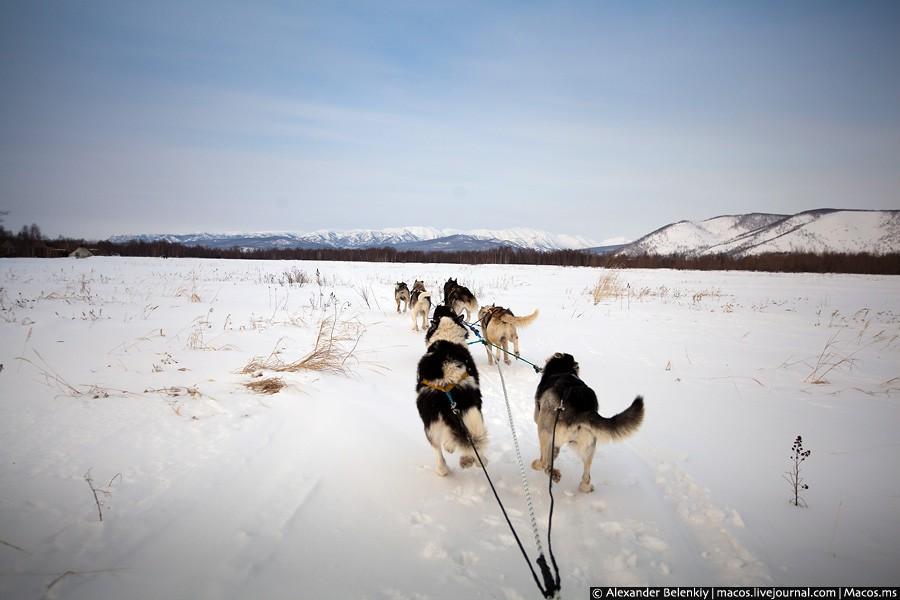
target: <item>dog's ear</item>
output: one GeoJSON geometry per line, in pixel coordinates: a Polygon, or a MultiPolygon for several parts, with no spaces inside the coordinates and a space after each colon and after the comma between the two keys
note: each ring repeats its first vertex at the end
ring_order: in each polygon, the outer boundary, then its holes
{"type": "Polygon", "coordinates": [[[577,370],[578,366],[572,355],[567,353],[557,352],[546,360],[545,370],[550,370],[556,372],[567,372],[574,371],[577,375],[577,370]]]}

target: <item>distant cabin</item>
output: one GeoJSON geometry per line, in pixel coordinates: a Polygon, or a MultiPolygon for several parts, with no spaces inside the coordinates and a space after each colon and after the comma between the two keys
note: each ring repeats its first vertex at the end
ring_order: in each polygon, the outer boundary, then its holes
{"type": "Polygon", "coordinates": [[[82,247],[79,247],[69,254],[70,257],[79,258],[87,258],[93,256],[92,252],[86,248],[82,247]]]}

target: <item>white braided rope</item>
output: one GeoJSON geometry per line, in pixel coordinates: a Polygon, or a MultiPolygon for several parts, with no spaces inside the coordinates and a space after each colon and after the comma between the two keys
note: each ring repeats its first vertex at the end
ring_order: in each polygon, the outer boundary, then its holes
{"type": "Polygon", "coordinates": [[[537,550],[539,556],[543,554],[543,551],[536,520],[532,498],[522,457],[517,437],[507,391],[501,366],[499,359],[496,362],[500,378],[505,401],[508,418],[514,444],[514,448],[519,468],[523,486],[532,530],[534,537],[537,550]]]}

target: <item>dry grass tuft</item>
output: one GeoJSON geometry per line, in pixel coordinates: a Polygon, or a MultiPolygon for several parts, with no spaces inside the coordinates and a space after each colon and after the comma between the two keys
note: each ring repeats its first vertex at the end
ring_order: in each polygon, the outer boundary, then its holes
{"type": "Polygon", "coordinates": [[[157,393],[172,397],[189,396],[193,398],[196,398],[202,395],[197,386],[169,386],[169,387],[150,389],[145,389],[143,393],[157,393]]]}
{"type": "Polygon", "coordinates": [[[618,297],[623,293],[625,289],[620,281],[619,272],[614,269],[609,269],[602,274],[591,290],[591,294],[595,305],[606,299],[614,299],[618,297]]]}
{"type": "Polygon", "coordinates": [[[334,316],[325,317],[320,322],[313,350],[298,360],[286,363],[279,356],[278,343],[275,350],[266,357],[255,357],[239,372],[249,374],[264,370],[281,373],[288,372],[311,371],[328,372],[346,375],[350,373],[350,362],[364,330],[358,322],[341,321],[336,310],[334,316]]]}
{"type": "Polygon", "coordinates": [[[37,350],[31,350],[41,363],[35,362],[28,358],[20,356],[15,359],[33,366],[44,378],[46,385],[57,388],[62,394],[73,398],[86,397],[96,399],[114,396],[124,397],[133,394],[129,390],[111,388],[95,384],[71,384],[50,365],[37,350]]]}
{"type": "Polygon", "coordinates": [[[259,378],[243,385],[252,391],[264,394],[273,394],[277,393],[287,385],[282,377],[268,377],[266,378],[259,378]]]}
{"type": "Polygon", "coordinates": [[[854,358],[856,354],[874,343],[874,340],[863,346],[861,346],[852,352],[846,352],[838,345],[838,338],[841,330],[837,330],[828,340],[817,358],[816,362],[811,371],[804,380],[807,383],[820,385],[830,383],[825,377],[833,371],[840,368],[845,368],[851,371],[858,359],[854,358]]]}

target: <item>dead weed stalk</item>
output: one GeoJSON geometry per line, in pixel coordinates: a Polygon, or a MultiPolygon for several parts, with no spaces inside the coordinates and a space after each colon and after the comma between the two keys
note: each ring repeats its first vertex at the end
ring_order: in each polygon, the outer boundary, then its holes
{"type": "Polygon", "coordinates": [[[22,356],[15,358],[32,366],[43,376],[47,385],[55,387],[64,395],[74,398],[82,397],[99,398],[108,398],[112,396],[126,396],[133,393],[126,390],[111,388],[95,384],[82,384],[74,385],[70,383],[54,369],[47,362],[37,350],[32,349],[40,364],[22,356]]]}
{"type": "Polygon", "coordinates": [[[364,332],[363,326],[355,321],[342,321],[336,309],[335,314],[324,318],[320,321],[313,349],[299,360],[286,363],[280,357],[280,339],[273,351],[266,357],[253,357],[240,372],[245,375],[265,370],[281,373],[287,372],[312,371],[326,372],[347,375],[351,372],[349,363],[354,357],[354,353],[364,332]]]}
{"type": "Polygon", "coordinates": [[[839,347],[838,338],[841,330],[837,330],[826,342],[817,358],[816,363],[811,372],[807,376],[804,381],[813,384],[828,384],[826,376],[836,369],[843,367],[852,369],[856,362],[855,355],[874,343],[874,340],[863,346],[858,347],[852,352],[846,353],[839,347]]]}

